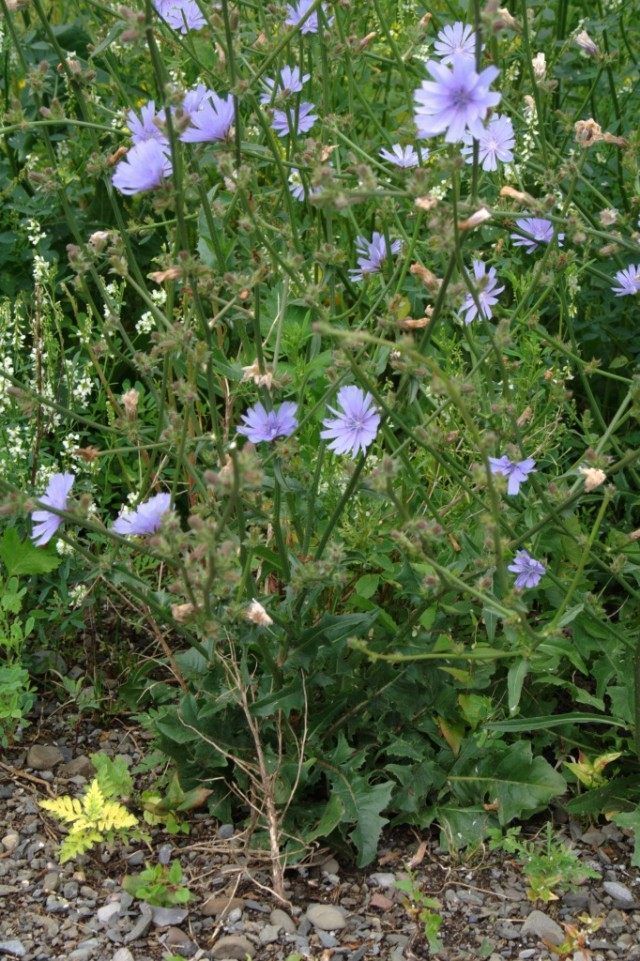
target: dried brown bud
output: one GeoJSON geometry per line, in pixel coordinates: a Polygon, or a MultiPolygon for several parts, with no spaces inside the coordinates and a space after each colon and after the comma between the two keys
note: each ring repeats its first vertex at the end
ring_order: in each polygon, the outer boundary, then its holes
{"type": "Polygon", "coordinates": [[[518,418],[516,422],[517,426],[521,428],[527,424],[531,420],[533,412],[531,407],[526,407],[522,414],[518,418]]]}
{"type": "Polygon", "coordinates": [[[580,467],[579,470],[584,478],[584,486],[585,492],[590,492],[600,486],[606,479],[606,474],[601,469],[588,467],[580,467]]]}
{"type": "Polygon", "coordinates": [[[482,207],[474,213],[467,219],[458,223],[458,230],[465,231],[471,230],[479,226],[486,221],[491,219],[491,213],[486,208],[482,207]]]}
{"type": "Polygon", "coordinates": [[[268,614],[264,607],[255,599],[252,600],[245,613],[245,616],[247,620],[260,626],[269,626],[273,624],[273,620],[268,614]]]}
{"type": "Polygon", "coordinates": [[[88,447],[80,448],[75,450],[75,455],[90,463],[94,461],[100,454],[100,450],[93,446],[86,446],[88,447]]]}
{"type": "Polygon", "coordinates": [[[509,198],[517,201],[527,207],[530,207],[536,203],[535,199],[530,194],[518,190],[507,185],[501,188],[500,192],[500,196],[509,198]]]}
{"type": "Polygon", "coordinates": [[[127,152],[127,148],[123,146],[119,146],[114,153],[108,156],[107,161],[108,166],[114,166],[125,156],[127,152]]]}
{"type": "Polygon", "coordinates": [[[175,266],[173,266],[163,271],[152,272],[147,275],[152,281],[158,284],[161,284],[167,281],[172,281],[181,277],[182,273],[182,268],[175,266]]]}
{"type": "Polygon", "coordinates": [[[174,619],[177,623],[184,623],[192,617],[196,610],[193,604],[189,603],[183,603],[181,604],[175,604],[171,605],[171,612],[174,619]]]}
{"type": "Polygon", "coordinates": [[[442,281],[430,270],[417,262],[410,266],[410,273],[421,281],[427,289],[433,292],[437,292],[441,285],[442,281]]]}
{"type": "Polygon", "coordinates": [[[426,195],[415,199],[415,206],[424,211],[429,211],[435,208],[439,202],[437,198],[431,195],[426,195]]]}
{"type": "Polygon", "coordinates": [[[127,419],[133,420],[137,415],[137,411],[139,399],[139,392],[134,388],[132,388],[123,394],[121,398],[127,419]]]}

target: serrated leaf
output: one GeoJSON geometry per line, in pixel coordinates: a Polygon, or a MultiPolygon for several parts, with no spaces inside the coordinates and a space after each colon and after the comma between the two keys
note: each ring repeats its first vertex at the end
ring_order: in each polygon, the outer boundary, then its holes
{"type": "Polygon", "coordinates": [[[497,757],[493,754],[480,760],[476,754],[456,767],[456,773],[450,774],[448,779],[452,786],[465,800],[473,798],[496,805],[500,823],[504,825],[516,818],[533,812],[545,806],[551,799],[564,793],[566,789],[566,781],[542,756],[533,757],[530,744],[525,741],[518,741],[497,757]]]}
{"type": "Polygon", "coordinates": [[[632,811],[619,813],[613,816],[612,820],[617,826],[633,830],[634,836],[634,848],[631,860],[631,864],[636,867],[640,867],[640,805],[632,811]]]}
{"type": "Polygon", "coordinates": [[[57,569],[62,559],[48,550],[36,547],[30,539],[20,540],[16,528],[7,528],[0,539],[0,558],[4,563],[9,576],[45,574],[57,569]]]}
{"type": "Polygon", "coordinates": [[[342,802],[346,813],[343,820],[357,824],[349,836],[357,849],[357,866],[364,867],[375,858],[379,838],[383,827],[388,819],[382,817],[381,813],[389,804],[394,786],[393,782],[389,781],[371,785],[363,775],[344,775],[333,779],[333,790],[342,802]]]}
{"type": "Polygon", "coordinates": [[[321,837],[327,837],[340,824],[343,819],[345,811],[344,804],[341,798],[336,794],[332,793],[316,826],[304,835],[305,842],[309,843],[321,837]]]}

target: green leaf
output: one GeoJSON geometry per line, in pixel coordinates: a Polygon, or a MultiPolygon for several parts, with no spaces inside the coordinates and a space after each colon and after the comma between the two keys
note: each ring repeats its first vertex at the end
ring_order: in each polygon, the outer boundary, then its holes
{"type": "Polygon", "coordinates": [[[609,716],[603,715],[574,712],[552,716],[541,716],[529,717],[486,723],[487,730],[514,733],[545,730],[570,724],[602,724],[626,729],[628,725],[609,716]]]}
{"type": "Polygon", "coordinates": [[[380,579],[379,575],[375,574],[366,574],[359,578],[355,585],[355,591],[358,596],[365,598],[371,598],[375,593],[377,591],[380,579]]]}
{"type": "Polygon", "coordinates": [[[508,700],[509,713],[514,714],[517,712],[519,705],[524,681],[529,670],[529,662],[525,659],[521,659],[512,664],[509,669],[507,678],[508,700]]]}
{"type": "Polygon", "coordinates": [[[0,558],[4,562],[9,576],[45,574],[57,569],[62,559],[48,550],[36,547],[30,539],[21,541],[15,528],[7,528],[0,539],[0,558]]]}
{"type": "Polygon", "coordinates": [[[472,751],[463,752],[459,764],[454,765],[448,779],[455,794],[465,801],[474,800],[479,803],[486,800],[496,805],[500,823],[504,825],[516,818],[533,812],[545,806],[553,797],[563,794],[566,789],[566,780],[541,756],[533,757],[530,744],[526,741],[518,741],[500,755],[494,752],[479,754],[472,751]]]}
{"type": "Polygon", "coordinates": [[[349,836],[357,849],[357,865],[362,868],[373,861],[376,855],[378,842],[383,827],[388,819],[381,817],[379,813],[389,805],[394,787],[392,780],[371,785],[365,777],[351,773],[332,778],[333,792],[341,799],[345,812],[343,820],[357,824],[349,836]]]}
{"type": "Polygon", "coordinates": [[[337,794],[333,793],[326,805],[317,825],[304,835],[306,843],[310,843],[320,837],[326,837],[331,834],[344,818],[345,808],[342,800],[337,794]]]}

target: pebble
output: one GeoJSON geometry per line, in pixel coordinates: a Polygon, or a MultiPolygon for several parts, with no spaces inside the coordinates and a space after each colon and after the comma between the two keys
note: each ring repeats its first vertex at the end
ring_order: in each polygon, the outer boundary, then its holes
{"type": "Polygon", "coordinates": [[[112,961],[135,961],[134,957],[131,952],[128,948],[120,948],[113,956],[112,961]]]}
{"type": "Polygon", "coordinates": [[[67,900],[71,900],[75,899],[78,895],[79,889],[79,884],[75,881],[69,881],[63,886],[62,893],[67,900]]]}
{"type": "Polygon", "coordinates": [[[144,936],[151,925],[153,918],[153,910],[144,903],[141,906],[141,913],[134,926],[125,937],[125,942],[130,943],[144,936]]]}
{"type": "Polygon", "coordinates": [[[45,876],[43,880],[43,891],[47,893],[52,893],[56,891],[59,885],[60,877],[59,873],[56,871],[49,871],[45,876]]]}
{"type": "Polygon", "coordinates": [[[88,939],[81,944],[67,956],[67,961],[88,961],[94,956],[96,951],[100,948],[100,942],[96,939],[88,939]]]}
{"type": "Polygon", "coordinates": [[[262,944],[269,944],[277,941],[279,937],[280,927],[272,924],[266,924],[259,933],[259,939],[262,944]]]}
{"type": "Polygon", "coordinates": [[[89,758],[85,755],[81,755],[76,758],[66,763],[62,764],[58,772],[62,776],[69,779],[80,776],[86,779],[92,777],[95,772],[92,764],[89,758]]]}
{"type": "Polygon", "coordinates": [[[15,957],[24,957],[28,951],[21,941],[17,940],[9,940],[7,941],[0,941],[0,954],[11,955],[15,957]]]}
{"type": "Polygon", "coordinates": [[[153,924],[157,927],[167,927],[180,924],[185,920],[188,914],[188,910],[180,907],[152,907],[153,916],[152,914],[153,924]]]}
{"type": "Polygon", "coordinates": [[[288,934],[294,934],[296,931],[296,927],[295,923],[289,915],[284,911],[280,909],[272,909],[270,916],[270,923],[275,926],[284,930],[288,934]]]}
{"type": "Polygon", "coordinates": [[[198,948],[185,932],[176,927],[169,927],[165,935],[165,942],[168,947],[179,949],[180,954],[185,957],[190,957],[197,952],[198,948]]]}
{"type": "Polygon", "coordinates": [[[247,954],[252,959],[254,955],[254,949],[252,943],[245,937],[241,935],[226,935],[219,939],[214,946],[211,952],[212,959],[237,959],[237,961],[245,961],[247,954]]]}
{"type": "Polygon", "coordinates": [[[323,871],[329,874],[334,875],[339,874],[340,868],[339,864],[335,858],[330,858],[321,865],[322,871],[323,871]]]}
{"type": "Polygon", "coordinates": [[[318,937],[322,944],[326,948],[335,948],[339,946],[339,942],[334,935],[329,932],[320,929],[318,932],[318,937]]]}
{"type": "Polygon", "coordinates": [[[621,903],[628,904],[632,904],[635,902],[635,898],[633,894],[626,885],[620,883],[615,881],[605,881],[603,884],[603,888],[606,894],[607,894],[615,900],[621,903]]]}
{"type": "Polygon", "coordinates": [[[550,943],[554,945],[560,945],[565,939],[564,932],[554,920],[538,910],[535,910],[530,913],[522,927],[522,935],[532,935],[542,940],[550,943]]]}
{"type": "Polygon", "coordinates": [[[15,850],[19,843],[20,839],[19,833],[14,832],[9,832],[2,838],[1,843],[5,851],[11,852],[15,850]]]}
{"type": "Polygon", "coordinates": [[[114,901],[106,904],[99,908],[96,914],[98,920],[101,924],[106,925],[109,923],[110,919],[119,913],[121,909],[121,903],[118,901],[114,901]]]}
{"type": "Polygon", "coordinates": [[[344,928],[346,926],[346,922],[344,909],[333,905],[322,903],[314,903],[309,905],[306,911],[306,915],[309,921],[317,928],[324,931],[332,931],[344,928]]]}
{"type": "Polygon", "coordinates": [[[222,840],[229,840],[234,836],[235,832],[235,828],[233,824],[222,824],[218,829],[217,834],[218,838],[222,840]]]}
{"type": "Polygon", "coordinates": [[[64,760],[62,753],[57,746],[40,745],[36,744],[31,746],[28,752],[26,762],[26,766],[34,770],[41,771],[51,771],[58,764],[64,760]]]}
{"type": "Polygon", "coordinates": [[[211,896],[205,900],[199,908],[199,912],[206,917],[222,918],[227,917],[230,911],[237,909],[242,910],[245,904],[244,900],[239,898],[228,898],[224,896],[215,895],[217,896],[211,896]]]}
{"type": "Polygon", "coordinates": [[[612,909],[607,916],[604,925],[606,931],[612,934],[620,934],[626,930],[628,926],[626,916],[620,911],[616,909],[612,909]]]}
{"type": "Polygon", "coordinates": [[[158,851],[157,857],[160,864],[167,865],[170,863],[173,852],[173,846],[170,844],[163,844],[158,851]]]}
{"type": "Polygon", "coordinates": [[[368,880],[370,884],[384,888],[390,888],[395,887],[396,878],[394,874],[390,873],[373,873],[369,876],[368,880]]]}
{"type": "Polygon", "coordinates": [[[127,859],[129,865],[134,866],[138,866],[144,863],[145,857],[145,851],[134,851],[127,859]]]}

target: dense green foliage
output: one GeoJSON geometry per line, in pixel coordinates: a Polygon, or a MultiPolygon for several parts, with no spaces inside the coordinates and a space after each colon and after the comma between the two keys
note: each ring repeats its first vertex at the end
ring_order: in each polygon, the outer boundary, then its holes
{"type": "Polygon", "coordinates": [[[118,695],[155,735],[156,747],[174,760],[182,789],[208,788],[210,810],[221,818],[247,818],[259,843],[291,861],[317,839],[354,846],[360,865],[373,859],[384,823],[438,824],[452,849],[468,845],[562,797],[575,814],[616,813],[635,825],[640,794],[634,673],[638,672],[640,574],[637,296],[613,296],[614,275],[640,259],[637,115],[639,107],[638,26],[632,6],[609,1],[585,6],[562,0],[508,3],[509,18],[492,3],[330,0],[314,35],[284,24],[284,4],[198,0],[208,24],[183,34],[163,23],[149,1],[0,0],[3,13],[0,175],[0,488],[3,492],[3,599],[0,610],[0,725],[29,708],[29,636],[50,650],[82,635],[83,620],[106,624],[105,643],[130,658],[118,695]],[[499,66],[500,109],[515,127],[514,161],[491,173],[439,136],[420,143],[421,165],[401,170],[380,158],[380,148],[416,143],[413,100],[439,29],[458,18],[475,25],[484,38],[483,62],[499,66]],[[173,172],[157,189],[128,198],[113,188],[112,173],[131,141],[126,112],[154,99],[179,125],[183,94],[198,83],[237,97],[233,132],[217,143],[182,143],[167,123],[173,172]],[[344,384],[369,391],[382,418],[375,442],[354,459],[328,451],[320,427],[344,384]],[[260,105],[261,79],[295,63],[311,76],[304,93],[320,118],[307,134],[279,138],[272,127],[272,105],[260,105]],[[31,547],[29,514],[54,471],[77,475],[55,546],[31,547]],[[297,431],[255,448],[236,433],[244,411],[257,402],[298,404],[297,431]],[[122,504],[136,505],[161,491],[171,493],[172,505],[154,536],[124,537],[111,529],[122,504]],[[478,298],[471,260],[480,256],[494,268],[504,289],[490,319],[460,320],[464,297],[478,298]],[[403,248],[363,281],[353,276],[356,238],[377,231],[403,248]],[[565,238],[528,253],[509,238],[518,217],[544,217],[565,238]],[[487,460],[503,456],[537,465],[515,497],[487,460]],[[523,549],[547,569],[538,585],[517,591],[509,566],[523,549]],[[128,636],[155,647],[153,658],[131,657],[128,636]],[[592,117],[604,134],[585,147],[581,122],[592,117]],[[45,566],[15,570],[15,557],[29,549],[45,566]],[[590,764],[601,780],[588,786],[570,765],[590,764]],[[588,56],[574,39],[585,27],[598,50],[588,56]],[[290,176],[307,191],[302,202],[291,194],[290,176]],[[616,755],[603,772],[596,759],[616,755]]]}

